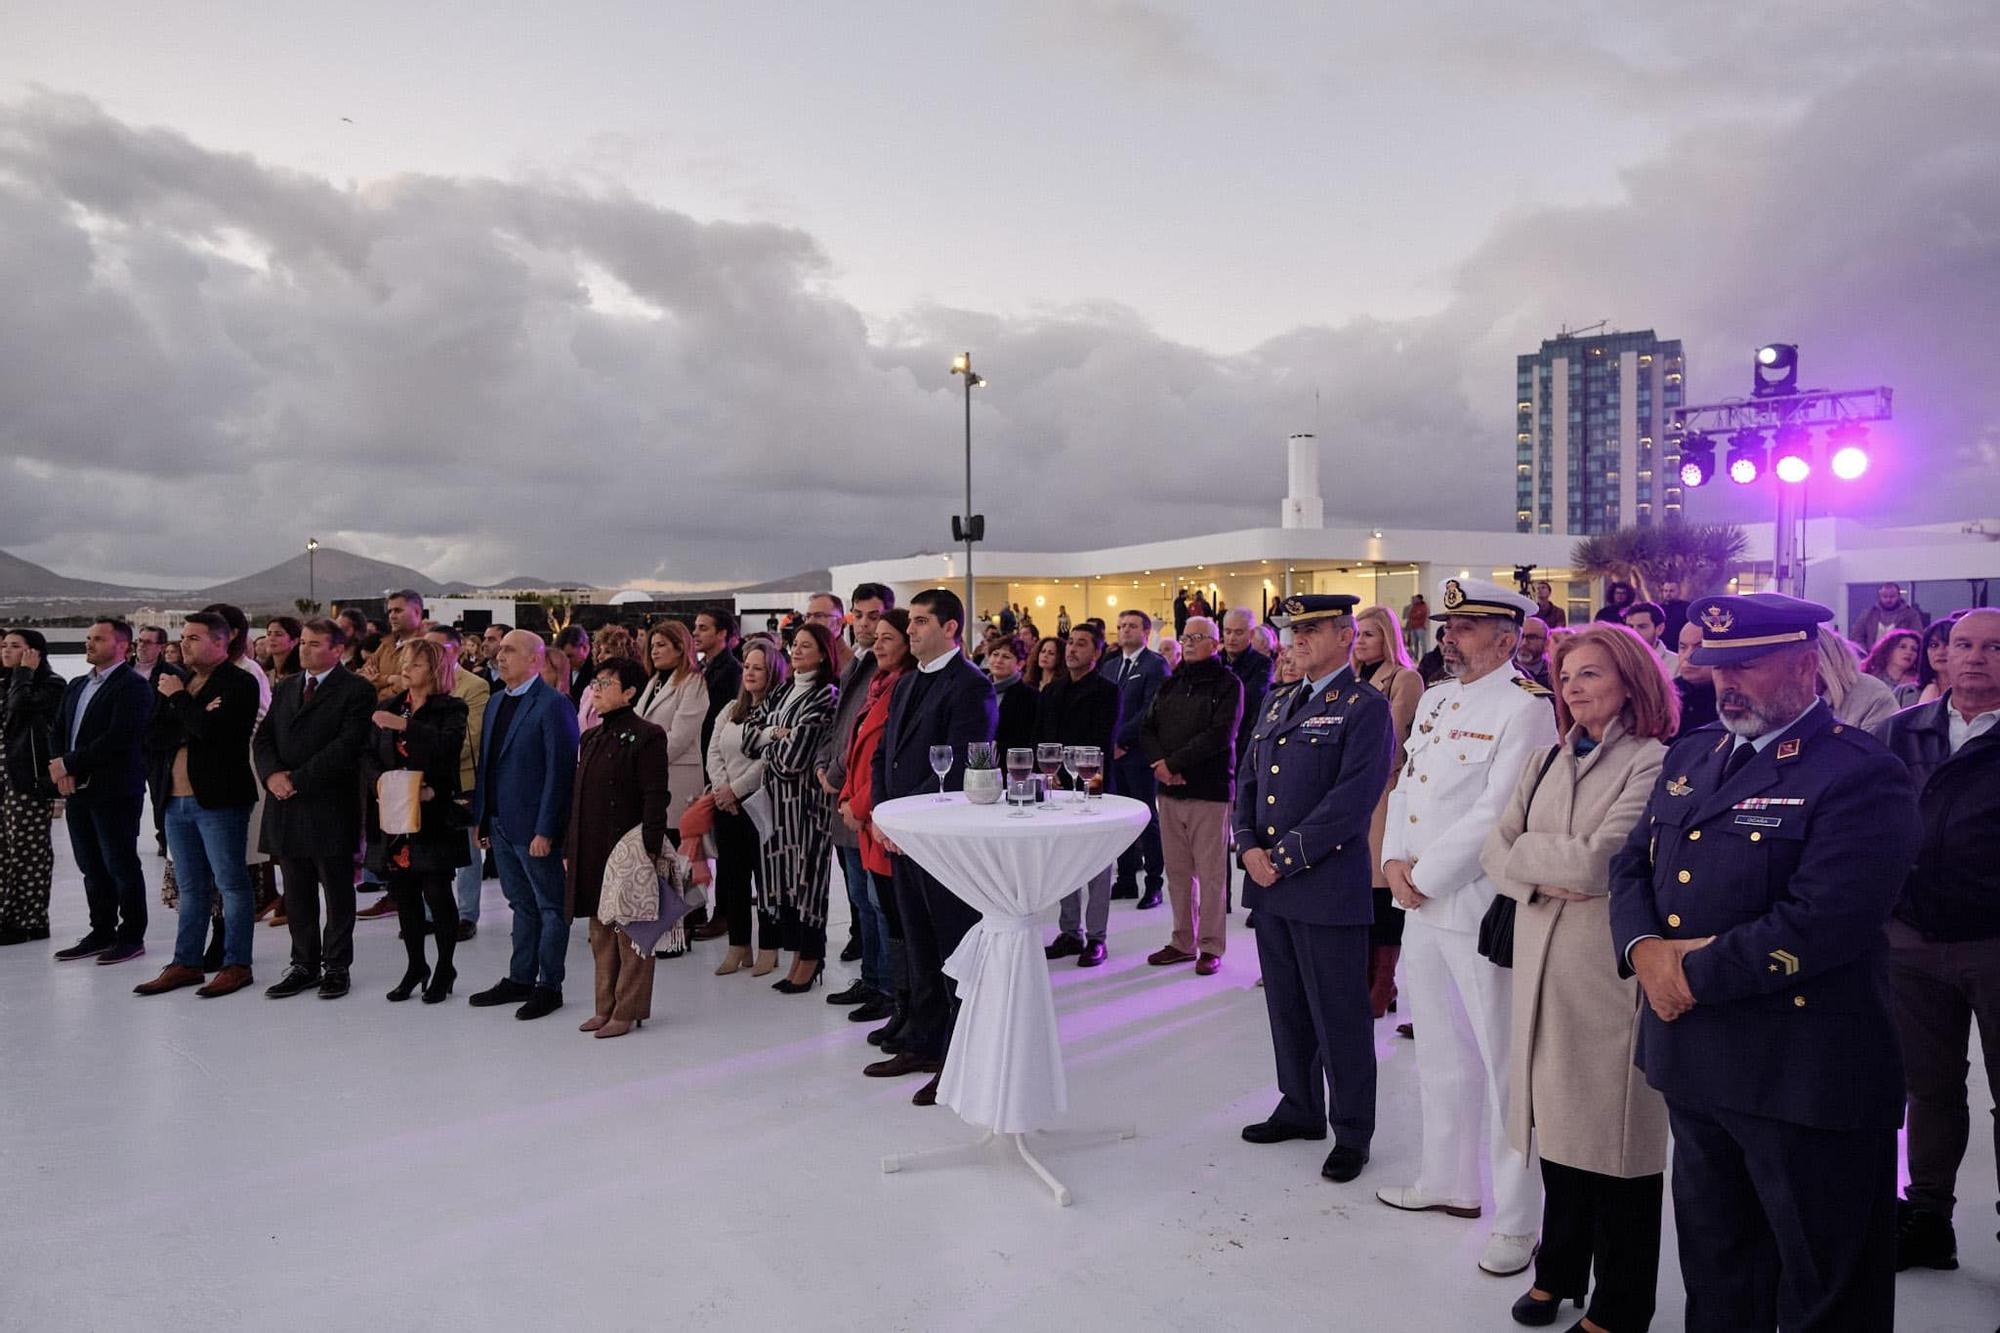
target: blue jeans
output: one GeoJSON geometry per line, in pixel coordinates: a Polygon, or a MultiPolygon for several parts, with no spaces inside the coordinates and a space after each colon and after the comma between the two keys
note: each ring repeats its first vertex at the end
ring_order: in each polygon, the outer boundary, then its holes
{"type": "Polygon", "coordinates": [[[548,857],[531,857],[528,842],[512,842],[495,823],[489,838],[504,894],[512,910],[512,951],[508,977],[517,983],[560,991],[564,980],[569,923],[565,910],[565,877],[561,857],[554,849],[548,857]]]}
{"type": "Polygon", "coordinates": [[[872,879],[863,862],[859,847],[836,847],[846,886],[847,894],[862,946],[861,981],[879,993],[892,994],[894,989],[889,966],[886,922],[873,896],[872,879]]]}
{"type": "Polygon", "coordinates": [[[476,827],[467,829],[470,857],[469,863],[457,871],[455,882],[455,893],[459,918],[462,922],[477,923],[480,915],[483,856],[476,827]]]}
{"type": "Polygon", "coordinates": [[[253,806],[204,809],[195,797],[171,797],[165,812],[165,833],[179,888],[178,920],[173,963],[200,970],[209,933],[213,891],[220,890],[223,902],[225,966],[250,966],[255,915],[254,896],[246,862],[248,827],[253,806]]]}

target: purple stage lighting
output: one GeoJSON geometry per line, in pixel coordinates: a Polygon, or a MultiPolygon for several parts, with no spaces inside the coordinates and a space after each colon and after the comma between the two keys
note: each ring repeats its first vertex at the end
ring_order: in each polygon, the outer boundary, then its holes
{"type": "Polygon", "coordinates": [[[1855,423],[1845,422],[1834,427],[1829,433],[1829,444],[1833,451],[1829,465],[1837,478],[1849,481],[1859,479],[1867,470],[1870,459],[1866,448],[1867,428],[1855,423]]]}
{"type": "Polygon", "coordinates": [[[1757,481],[1763,474],[1767,459],[1767,452],[1762,432],[1747,428],[1731,435],[1727,471],[1731,481],[1740,485],[1748,485],[1757,481]]]}
{"type": "Polygon", "coordinates": [[[1799,484],[1809,477],[1811,470],[1810,462],[1805,457],[1795,454],[1788,454],[1777,459],[1774,470],[1779,480],[1789,484],[1799,484]]]}
{"type": "Polygon", "coordinates": [[[1715,471],[1715,451],[1713,442],[1706,436],[1696,434],[1687,437],[1681,446],[1679,475],[1684,486],[1691,489],[1703,486],[1712,479],[1715,471]]]}
{"type": "Polygon", "coordinates": [[[1774,470],[1780,481],[1789,484],[1799,484],[1808,479],[1812,470],[1810,453],[1811,435],[1805,427],[1793,424],[1780,427],[1774,434],[1773,442],[1774,470]]]}

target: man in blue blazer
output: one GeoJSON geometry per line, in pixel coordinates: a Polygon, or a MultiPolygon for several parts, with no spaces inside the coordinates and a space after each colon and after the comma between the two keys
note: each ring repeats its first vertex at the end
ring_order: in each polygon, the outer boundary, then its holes
{"type": "MultiPolygon", "coordinates": [[[[931,746],[951,746],[954,760],[942,783],[946,790],[962,788],[966,745],[994,740],[998,707],[990,678],[966,660],[960,645],[965,612],[959,597],[945,588],[919,592],[909,607],[909,642],[919,664],[894,686],[885,730],[872,764],[874,804],[939,789],[928,758],[931,746]]],[[[956,991],[942,967],[980,915],[906,855],[897,854],[893,863],[893,878],[902,923],[912,995],[901,1024],[882,1043],[890,1058],[868,1065],[863,1072],[872,1078],[927,1073],[933,1078],[912,1098],[916,1105],[932,1105],[957,1012],[956,991]]]]}
{"type": "Polygon", "coordinates": [[[1164,657],[1145,646],[1153,624],[1147,612],[1134,609],[1120,613],[1117,623],[1119,653],[1107,658],[1100,671],[1118,687],[1120,724],[1112,752],[1105,757],[1110,791],[1142,801],[1149,808],[1149,823],[1136,841],[1119,855],[1112,898],[1139,898],[1138,907],[1145,910],[1161,905],[1164,879],[1163,854],[1156,804],[1157,779],[1140,746],[1140,728],[1168,673],[1164,657]],[[1142,898],[1137,884],[1143,862],[1145,890],[1142,898]]]}
{"type": "Polygon", "coordinates": [[[86,936],[54,956],[63,962],[95,956],[102,966],[142,956],[147,923],[146,886],[137,847],[145,786],[141,741],[154,699],[150,682],[126,663],[133,631],[123,620],[105,619],[93,623],[85,638],[85,657],[91,671],[68,683],[54,728],[49,775],[66,801],[66,816],[73,853],[84,880],[90,923],[86,936]]]}
{"type": "Polygon", "coordinates": [[[1341,1183],[1354,1179],[1368,1160],[1374,1127],[1377,1076],[1366,970],[1373,907],[1369,826],[1393,764],[1394,733],[1386,698],[1356,677],[1350,662],[1357,598],[1346,594],[1289,597],[1273,622],[1292,631],[1292,656],[1304,678],[1296,689],[1270,695],[1253,730],[1232,819],[1235,844],[1246,876],[1245,903],[1253,912],[1281,1098],[1270,1118],[1242,1130],[1244,1140],[1259,1144],[1325,1139],[1330,1123],[1336,1142],[1322,1166],[1322,1176],[1341,1183]]]}
{"type": "Polygon", "coordinates": [[[516,1018],[531,1021],[561,1008],[569,930],[561,849],[570,812],[579,738],[577,713],[569,700],[542,681],[540,672],[547,650],[538,635],[517,629],[503,637],[495,662],[502,688],[493,694],[485,713],[473,814],[483,842],[492,848],[502,887],[513,914],[512,949],[508,977],[469,999],[475,1008],[520,1003],[516,1018]]]}

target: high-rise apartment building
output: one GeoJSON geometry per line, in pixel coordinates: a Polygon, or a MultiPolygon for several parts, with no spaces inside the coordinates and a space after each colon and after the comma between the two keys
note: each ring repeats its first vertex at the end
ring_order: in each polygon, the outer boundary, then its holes
{"type": "Polygon", "coordinates": [[[1524,533],[1592,535],[1631,525],[1645,526],[1678,517],[1682,499],[1677,458],[1669,458],[1666,425],[1673,409],[1683,404],[1684,358],[1679,340],[1660,340],[1651,329],[1628,332],[1564,332],[1517,359],[1517,530],[1524,533]]]}

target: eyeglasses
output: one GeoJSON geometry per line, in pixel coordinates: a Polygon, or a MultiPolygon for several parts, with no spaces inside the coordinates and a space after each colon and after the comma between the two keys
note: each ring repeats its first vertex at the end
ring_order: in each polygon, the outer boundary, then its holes
{"type": "Polygon", "coordinates": [[[623,688],[623,681],[616,677],[596,677],[591,682],[591,688],[600,690],[619,689],[623,688]]]}
{"type": "Polygon", "coordinates": [[[1179,642],[1186,646],[1207,641],[1213,641],[1213,636],[1202,634],[1184,634],[1179,637],[1179,642]]]}

